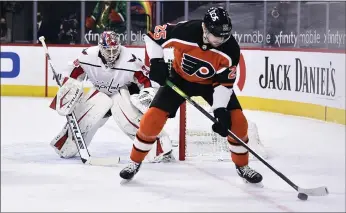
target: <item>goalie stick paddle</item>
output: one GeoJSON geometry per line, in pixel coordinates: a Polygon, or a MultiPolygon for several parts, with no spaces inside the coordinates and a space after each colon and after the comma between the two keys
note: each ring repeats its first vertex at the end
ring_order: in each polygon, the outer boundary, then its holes
{"type": "MultiPolygon", "coordinates": [[[[292,187],[298,192],[301,193],[308,195],[315,196],[324,196],[328,194],[329,193],[327,187],[323,186],[321,187],[305,189],[298,186],[294,183],[288,178],[272,166],[264,159],[254,151],[244,142],[231,131],[228,128],[228,131],[229,135],[245,148],[259,160],[264,164],[272,171],[292,187]]],[[[169,80],[166,80],[166,84],[182,97],[201,112],[202,113],[214,123],[218,122],[216,118],[214,117],[204,109],[190,97],[169,80]]]]}
{"type": "MultiPolygon", "coordinates": [[[[74,140],[79,152],[81,160],[84,164],[95,165],[100,165],[104,166],[114,165],[118,163],[119,163],[120,159],[119,157],[107,158],[101,159],[103,158],[92,158],[90,155],[83,137],[74,112],[70,114],[66,115],[66,117],[68,124],[73,136],[74,140]]],[[[53,66],[48,50],[47,45],[46,45],[44,36],[40,36],[39,40],[44,48],[45,54],[48,60],[48,63],[52,71],[57,84],[60,88],[62,86],[57,74],[53,66]]]]}

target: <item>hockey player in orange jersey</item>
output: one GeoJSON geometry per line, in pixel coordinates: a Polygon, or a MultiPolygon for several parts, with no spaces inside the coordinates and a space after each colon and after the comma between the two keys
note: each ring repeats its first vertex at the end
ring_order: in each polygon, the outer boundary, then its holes
{"type": "Polygon", "coordinates": [[[236,69],[240,56],[240,47],[231,34],[232,24],[228,13],[222,8],[212,8],[207,11],[203,20],[195,20],[183,22],[176,24],[167,24],[156,26],[153,31],[149,32],[145,39],[147,53],[150,59],[150,79],[161,85],[148,110],[142,118],[136,135],[131,153],[131,163],[120,172],[120,176],[124,179],[131,180],[139,170],[142,162],[154,143],[157,135],[161,132],[168,118],[174,118],[179,106],[186,100],[165,84],[167,78],[190,96],[201,96],[211,105],[215,117],[219,122],[212,125],[213,131],[228,139],[232,159],[235,164],[237,173],[246,181],[252,183],[260,183],[263,176],[248,166],[249,156],[248,151],[228,135],[228,128],[246,143],[249,139],[247,134],[248,124],[236,95],[233,91],[233,85],[236,79],[236,69]],[[174,51],[173,67],[170,73],[168,67],[164,60],[163,48],[172,47],[174,51]]]}

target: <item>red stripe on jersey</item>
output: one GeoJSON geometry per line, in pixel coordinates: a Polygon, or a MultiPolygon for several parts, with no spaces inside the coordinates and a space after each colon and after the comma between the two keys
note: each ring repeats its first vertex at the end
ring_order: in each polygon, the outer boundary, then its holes
{"type": "Polygon", "coordinates": [[[145,88],[150,87],[151,87],[151,83],[149,78],[142,73],[142,71],[138,71],[136,72],[135,72],[134,76],[138,81],[140,84],[144,85],[145,88]]]}
{"type": "Polygon", "coordinates": [[[84,71],[83,68],[79,66],[80,67],[75,67],[72,71],[70,75],[70,77],[76,79],[81,75],[85,72],[84,71]]]}

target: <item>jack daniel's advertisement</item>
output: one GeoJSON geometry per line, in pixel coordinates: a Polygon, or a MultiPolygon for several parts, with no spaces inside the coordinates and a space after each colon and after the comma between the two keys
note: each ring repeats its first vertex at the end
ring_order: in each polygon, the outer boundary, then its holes
{"type": "Polygon", "coordinates": [[[336,93],[336,74],[337,70],[333,66],[332,61],[329,61],[329,63],[323,63],[323,65],[319,62],[315,64],[307,64],[303,59],[299,58],[294,58],[291,63],[287,64],[283,64],[266,56],[264,57],[265,61],[264,69],[264,73],[260,74],[259,79],[259,84],[261,88],[266,89],[277,90],[290,91],[302,93],[306,93],[315,94],[324,97],[334,97],[336,93]]]}

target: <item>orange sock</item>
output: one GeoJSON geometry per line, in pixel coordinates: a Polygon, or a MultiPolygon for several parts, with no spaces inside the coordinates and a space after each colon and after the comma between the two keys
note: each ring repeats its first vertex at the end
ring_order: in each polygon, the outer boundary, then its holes
{"type": "MultiPolygon", "coordinates": [[[[231,111],[231,117],[232,125],[231,130],[234,134],[245,142],[247,143],[248,141],[248,134],[247,136],[248,125],[247,121],[243,113],[240,109],[236,109],[231,111]]],[[[238,166],[244,166],[248,164],[249,159],[249,155],[247,149],[242,146],[233,138],[229,136],[227,138],[230,145],[231,157],[232,161],[238,166]]]]}

